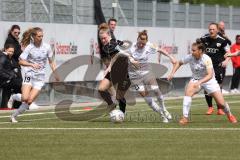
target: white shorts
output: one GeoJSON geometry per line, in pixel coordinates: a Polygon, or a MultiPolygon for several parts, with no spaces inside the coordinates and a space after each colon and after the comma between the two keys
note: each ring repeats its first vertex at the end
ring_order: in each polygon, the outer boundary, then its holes
{"type": "Polygon", "coordinates": [[[148,92],[150,90],[158,90],[159,88],[157,84],[154,85],[150,85],[149,82],[150,80],[155,79],[155,77],[152,73],[148,73],[148,74],[137,77],[134,77],[134,78],[130,76],[130,78],[132,85],[134,88],[136,90],[140,92],[142,92],[146,90],[147,88],[148,92]]]}
{"type": "MultiPolygon", "coordinates": [[[[219,85],[216,80],[217,79],[212,79],[208,81],[209,82],[203,83],[201,84],[201,88],[202,88],[209,94],[216,92],[216,91],[220,91],[221,90],[219,85]]],[[[194,82],[198,81],[199,80],[192,79],[189,81],[194,82]]]]}
{"type": "Polygon", "coordinates": [[[41,90],[41,89],[44,85],[45,84],[44,81],[42,81],[38,79],[33,78],[29,76],[25,76],[24,78],[23,76],[23,85],[28,85],[32,86],[32,88],[36,89],[41,90]]]}

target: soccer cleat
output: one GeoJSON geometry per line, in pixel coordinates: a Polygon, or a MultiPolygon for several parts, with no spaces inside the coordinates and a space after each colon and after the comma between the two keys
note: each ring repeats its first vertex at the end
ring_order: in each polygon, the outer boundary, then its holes
{"type": "Polygon", "coordinates": [[[222,93],[223,95],[228,94],[230,93],[226,90],[222,89],[222,93]]]}
{"type": "Polygon", "coordinates": [[[207,113],[206,111],[206,115],[212,115],[214,111],[214,108],[213,107],[209,107],[207,113]]]}
{"type": "Polygon", "coordinates": [[[114,103],[112,104],[107,106],[108,113],[109,112],[110,112],[115,109],[116,109],[116,104],[114,103]]]}
{"type": "Polygon", "coordinates": [[[170,114],[166,109],[163,113],[165,117],[169,120],[173,119],[172,118],[171,114],[170,114]]]}
{"type": "Polygon", "coordinates": [[[225,115],[225,111],[224,113],[223,109],[218,109],[217,115],[225,115]]]}
{"type": "Polygon", "coordinates": [[[231,94],[235,94],[235,92],[236,94],[235,89],[231,89],[230,92],[231,94]]]}
{"type": "Polygon", "coordinates": [[[163,116],[162,117],[162,122],[165,123],[169,123],[169,121],[167,117],[163,116]]]}
{"type": "Polygon", "coordinates": [[[182,117],[179,121],[180,126],[181,125],[185,125],[189,122],[188,118],[184,117],[182,117]]]}
{"type": "Polygon", "coordinates": [[[36,110],[40,108],[40,106],[39,106],[34,102],[29,106],[29,110],[36,110]]]}
{"type": "Polygon", "coordinates": [[[236,89],[231,89],[230,92],[232,94],[239,94],[240,92],[239,90],[235,88],[236,89]]]}
{"type": "Polygon", "coordinates": [[[18,122],[14,116],[10,116],[10,122],[14,123],[18,123],[18,122]]]}
{"type": "Polygon", "coordinates": [[[228,118],[229,122],[233,123],[237,123],[237,120],[234,115],[230,114],[229,116],[228,114],[228,118]]]}

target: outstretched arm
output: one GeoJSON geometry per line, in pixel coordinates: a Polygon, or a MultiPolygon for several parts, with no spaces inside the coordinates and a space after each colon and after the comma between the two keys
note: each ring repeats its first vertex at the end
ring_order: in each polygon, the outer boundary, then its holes
{"type": "Polygon", "coordinates": [[[229,57],[240,56],[240,51],[238,49],[236,52],[232,53],[229,52],[224,55],[225,58],[229,57]]]}
{"type": "MultiPolygon", "coordinates": [[[[162,54],[170,59],[172,64],[174,64],[178,61],[174,58],[176,57],[174,57],[165,50],[161,48],[158,49],[159,56],[159,58],[161,53],[162,54]]],[[[158,59],[160,60],[160,58],[158,59]]]]}
{"type": "Polygon", "coordinates": [[[54,70],[56,70],[56,65],[55,61],[54,61],[50,58],[48,58],[49,62],[49,64],[53,72],[54,76],[56,80],[56,81],[60,81],[60,80],[58,73],[54,70]]]}
{"type": "Polygon", "coordinates": [[[207,72],[206,76],[201,79],[198,81],[198,85],[202,85],[201,84],[209,81],[213,76],[213,68],[207,68],[207,72]]]}
{"type": "Polygon", "coordinates": [[[140,66],[139,62],[134,59],[131,54],[127,51],[123,52],[120,52],[120,54],[122,54],[128,57],[128,58],[130,62],[131,63],[138,69],[140,66]]]}
{"type": "Polygon", "coordinates": [[[183,64],[181,61],[177,61],[173,67],[173,68],[171,72],[167,78],[167,80],[172,80],[173,77],[175,73],[183,64]]]}

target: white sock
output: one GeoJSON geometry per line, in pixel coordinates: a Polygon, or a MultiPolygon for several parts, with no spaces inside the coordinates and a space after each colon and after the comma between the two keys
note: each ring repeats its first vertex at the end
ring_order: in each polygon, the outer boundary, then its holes
{"type": "Polygon", "coordinates": [[[192,99],[192,98],[188,96],[184,96],[183,103],[183,116],[187,118],[188,118],[190,110],[192,99]]]}
{"type": "Polygon", "coordinates": [[[117,99],[116,101],[116,96],[114,95],[112,95],[111,98],[114,103],[116,103],[117,99]]]}
{"type": "Polygon", "coordinates": [[[223,107],[225,108],[223,109],[226,114],[231,114],[230,108],[228,104],[228,103],[225,102],[225,105],[223,107]]]}
{"type": "Polygon", "coordinates": [[[23,102],[17,110],[16,109],[12,115],[14,117],[16,117],[21,114],[25,112],[29,107],[29,105],[23,102]]]}
{"type": "Polygon", "coordinates": [[[22,94],[18,93],[19,94],[13,94],[12,97],[13,100],[21,102],[21,100],[22,94]]]}
{"type": "Polygon", "coordinates": [[[160,109],[163,111],[167,111],[166,107],[165,106],[164,99],[162,95],[161,95],[157,97],[158,103],[159,101],[160,109]]]}
{"type": "Polygon", "coordinates": [[[152,97],[144,97],[144,98],[147,103],[153,110],[154,111],[160,113],[162,116],[163,113],[159,106],[158,105],[153,99],[152,97]]]}

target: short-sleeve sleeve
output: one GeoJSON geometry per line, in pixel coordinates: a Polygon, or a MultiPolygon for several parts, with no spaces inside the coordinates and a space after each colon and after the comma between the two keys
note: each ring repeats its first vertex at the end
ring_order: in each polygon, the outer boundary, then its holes
{"type": "Polygon", "coordinates": [[[157,53],[159,48],[156,44],[150,43],[146,44],[148,45],[148,51],[152,54],[156,54],[157,53]]]}
{"type": "Polygon", "coordinates": [[[227,44],[229,43],[227,43],[224,48],[226,52],[230,52],[230,46],[227,44]]]}
{"type": "Polygon", "coordinates": [[[210,57],[208,57],[204,60],[204,64],[205,64],[207,69],[212,68],[213,68],[213,66],[212,61],[210,57]]]}
{"type": "Polygon", "coordinates": [[[53,52],[50,45],[47,45],[47,52],[48,58],[52,58],[53,56],[53,52]]]}
{"type": "Polygon", "coordinates": [[[21,55],[20,54],[20,59],[23,60],[27,60],[27,58],[29,54],[32,47],[31,48],[31,44],[29,44],[23,51],[21,55]]]}
{"type": "Polygon", "coordinates": [[[188,55],[184,57],[179,61],[182,62],[184,64],[186,64],[190,62],[192,58],[192,55],[188,55]]]}

